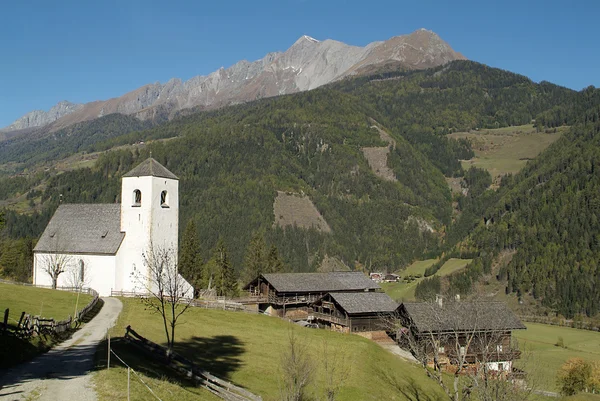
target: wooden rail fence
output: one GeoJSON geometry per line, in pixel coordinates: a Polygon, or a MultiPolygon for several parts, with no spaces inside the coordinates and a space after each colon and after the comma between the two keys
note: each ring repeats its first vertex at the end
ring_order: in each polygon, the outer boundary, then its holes
{"type": "Polygon", "coordinates": [[[10,324],[9,319],[10,310],[7,308],[4,312],[4,318],[0,325],[0,332],[2,335],[11,334],[21,338],[29,338],[38,335],[55,335],[66,332],[74,326],[78,325],[81,321],[96,305],[99,299],[98,293],[92,289],[85,289],[83,292],[93,295],[93,299],[83,308],[76,313],[75,317],[70,317],[66,319],[58,321],[52,318],[46,318],[38,316],[32,316],[23,311],[16,325],[10,324]]]}
{"type": "Polygon", "coordinates": [[[129,343],[135,346],[146,353],[151,357],[158,360],[186,377],[186,378],[191,379],[206,389],[220,398],[229,401],[262,401],[261,397],[254,394],[245,389],[221,379],[202,369],[189,360],[173,352],[169,353],[167,349],[141,336],[128,325],[124,339],[129,343]]]}

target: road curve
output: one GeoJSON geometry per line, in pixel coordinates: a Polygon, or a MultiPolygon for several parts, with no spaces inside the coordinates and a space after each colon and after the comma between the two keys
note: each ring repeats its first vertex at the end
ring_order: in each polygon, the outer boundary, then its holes
{"type": "Polygon", "coordinates": [[[117,298],[102,298],[104,302],[102,309],[92,320],[79,330],[69,339],[55,347],[50,351],[31,360],[6,371],[0,376],[0,397],[2,401],[22,400],[57,401],[75,399],[79,401],[95,401],[97,397],[91,385],[89,372],[93,369],[94,359],[94,354],[99,343],[104,339],[107,329],[114,325],[118,316],[122,309],[122,304],[117,298]]]}

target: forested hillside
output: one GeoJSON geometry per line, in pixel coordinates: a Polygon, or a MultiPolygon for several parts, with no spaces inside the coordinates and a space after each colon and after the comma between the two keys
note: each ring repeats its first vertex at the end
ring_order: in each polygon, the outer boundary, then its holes
{"type": "MultiPolygon", "coordinates": [[[[62,197],[64,202],[119,202],[120,177],[151,154],[180,178],[180,228],[193,219],[197,228],[202,256],[206,261],[220,238],[225,242],[236,270],[241,270],[247,245],[255,233],[263,232],[268,245],[276,245],[289,271],[314,271],[324,256],[337,257],[352,268],[394,271],[419,258],[451,254],[458,249],[479,257],[462,275],[450,279],[464,292],[482,273],[491,271],[493,256],[505,249],[518,250],[511,264],[498,277],[507,281],[507,291],[528,292],[568,315],[581,311],[594,315],[598,309],[597,295],[587,295],[583,286],[600,280],[597,269],[599,233],[595,212],[598,201],[598,107],[598,90],[576,92],[547,83],[537,84],[522,76],[471,62],[453,62],[445,66],[417,72],[398,71],[342,81],[316,90],[205,112],[199,111],[147,129],[121,116],[105,117],[50,141],[42,138],[21,149],[9,144],[3,160],[23,161],[42,148],[39,160],[48,161],[76,151],[96,151],[150,140],[172,138],[167,141],[155,141],[133,152],[128,148],[103,153],[94,167],[53,175],[47,173],[24,177],[4,178],[4,199],[38,185],[39,214],[21,215],[7,210],[4,243],[21,240],[21,249],[30,249],[62,197]],[[499,191],[487,189],[492,181],[488,173],[480,169],[463,170],[459,161],[474,156],[468,141],[449,139],[449,132],[529,123],[534,119],[540,128],[566,124],[574,127],[519,175],[505,177],[499,191]],[[332,231],[275,226],[273,204],[278,190],[308,195],[332,231]],[[386,160],[397,181],[381,179],[372,171],[361,149],[368,147],[386,147],[375,126],[387,132],[394,141],[386,160]],[[463,177],[468,193],[455,196],[459,213],[453,219],[451,194],[444,177],[463,177]]],[[[4,259],[5,250],[0,257],[5,274],[10,269],[4,259]]]]}
{"type": "MultiPolygon", "coordinates": [[[[515,177],[509,177],[498,195],[499,199],[485,214],[484,221],[471,236],[472,243],[478,251],[494,254],[504,250],[517,250],[511,262],[498,272],[498,278],[507,282],[506,292],[519,295],[530,294],[547,306],[569,317],[579,313],[595,316],[600,310],[600,294],[597,290],[600,281],[600,107],[594,106],[579,117],[579,122],[565,135],[515,177]]],[[[600,91],[596,90],[594,103],[599,104],[600,91]]]]}

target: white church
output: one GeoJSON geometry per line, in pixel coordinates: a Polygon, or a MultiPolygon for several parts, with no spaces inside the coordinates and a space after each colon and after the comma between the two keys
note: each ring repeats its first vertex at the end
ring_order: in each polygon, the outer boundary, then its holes
{"type": "Polygon", "coordinates": [[[111,296],[111,291],[144,292],[140,285],[140,278],[148,275],[143,256],[152,247],[163,249],[173,249],[176,255],[178,245],[178,178],[153,158],[149,158],[122,177],[121,204],[63,204],[59,206],[42,235],[34,250],[33,281],[35,285],[52,285],[52,277],[44,270],[51,259],[64,264],[64,272],[58,276],[57,286],[73,286],[73,277],[86,286],[94,289],[102,296],[111,296]]]}

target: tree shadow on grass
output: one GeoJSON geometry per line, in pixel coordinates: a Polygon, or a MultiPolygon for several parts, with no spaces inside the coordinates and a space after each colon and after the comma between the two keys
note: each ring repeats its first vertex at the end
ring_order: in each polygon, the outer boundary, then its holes
{"type": "Polygon", "coordinates": [[[205,370],[223,379],[229,378],[231,373],[239,369],[242,364],[240,357],[245,351],[243,343],[238,337],[227,335],[219,335],[212,337],[193,337],[186,341],[175,343],[174,351],[180,355],[190,360],[200,368],[205,370]]]}
{"type": "Polygon", "coordinates": [[[399,378],[395,373],[380,367],[377,369],[380,377],[391,387],[404,397],[403,398],[409,401],[442,401],[446,398],[430,388],[436,385],[432,380],[431,386],[423,387],[410,377],[399,378]]]}
{"type": "MultiPolygon", "coordinates": [[[[181,341],[175,344],[174,352],[194,363],[199,369],[204,370],[222,379],[229,380],[231,373],[239,369],[242,364],[240,357],[245,351],[243,344],[237,337],[225,335],[210,337],[194,337],[186,341],[181,341]]],[[[129,343],[122,338],[111,338],[111,349],[123,362],[119,361],[116,356],[111,354],[110,367],[119,366],[126,367],[125,364],[149,377],[160,378],[165,378],[182,384],[193,385],[191,381],[179,373],[167,367],[166,359],[154,353],[151,355],[147,352],[129,343]]],[[[97,350],[94,370],[106,369],[108,360],[108,349],[107,342],[103,341],[99,345],[97,350]]]]}

